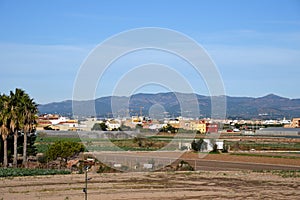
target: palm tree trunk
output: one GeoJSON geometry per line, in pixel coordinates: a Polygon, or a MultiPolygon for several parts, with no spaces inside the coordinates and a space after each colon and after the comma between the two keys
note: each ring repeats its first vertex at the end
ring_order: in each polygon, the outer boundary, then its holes
{"type": "Polygon", "coordinates": [[[3,139],[4,152],[3,165],[5,169],[8,165],[8,161],[7,156],[8,158],[7,153],[8,155],[7,150],[7,138],[3,139]]]}
{"type": "Polygon", "coordinates": [[[17,155],[17,145],[18,133],[19,132],[15,131],[14,136],[14,150],[13,165],[15,167],[17,167],[17,158],[18,160],[17,155]]]}
{"type": "Polygon", "coordinates": [[[23,166],[26,166],[27,160],[27,134],[25,130],[24,132],[24,136],[23,151],[23,164],[22,162],[23,166]]]}

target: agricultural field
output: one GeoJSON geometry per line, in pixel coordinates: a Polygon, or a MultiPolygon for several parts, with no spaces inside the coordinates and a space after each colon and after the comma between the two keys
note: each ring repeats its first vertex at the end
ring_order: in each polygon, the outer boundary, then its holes
{"type": "MultiPolygon", "coordinates": [[[[169,144],[174,138],[174,134],[163,133],[159,133],[155,135],[146,135],[142,136],[140,135],[128,137],[128,136],[121,135],[122,137],[101,138],[101,137],[80,137],[75,133],[68,135],[61,135],[58,131],[57,134],[49,135],[45,133],[39,133],[35,143],[39,153],[44,153],[48,149],[50,145],[58,141],[65,140],[63,141],[78,142],[83,143],[89,151],[115,151],[121,149],[125,151],[154,151],[159,150],[169,144]]],[[[289,138],[267,137],[253,137],[238,135],[220,135],[220,139],[224,140],[225,144],[231,152],[248,151],[296,151],[300,152],[300,138],[289,138]]],[[[190,134],[180,133],[180,139],[190,139],[190,134]]],[[[173,151],[174,150],[178,150],[178,145],[174,145],[172,146],[168,146],[167,150],[173,151]]],[[[196,135],[196,140],[199,139],[208,138],[210,137],[199,134],[196,135]]]]}
{"type": "MultiPolygon", "coordinates": [[[[35,144],[39,153],[45,153],[48,149],[50,145],[58,141],[62,141],[77,142],[83,143],[86,147],[88,151],[115,151],[121,149],[125,151],[153,151],[158,150],[163,147],[170,142],[173,138],[164,136],[158,137],[144,137],[122,138],[111,138],[107,139],[103,138],[81,138],[77,135],[75,133],[69,136],[60,135],[58,131],[57,135],[38,134],[35,144]]],[[[177,146],[172,147],[168,150],[176,150],[177,146]]]]}
{"type": "MultiPolygon", "coordinates": [[[[173,135],[157,135],[145,138],[141,137],[129,138],[113,138],[109,140],[113,145],[123,149],[122,152],[115,151],[115,147],[107,145],[106,139],[100,138],[81,138],[74,136],[48,135],[44,134],[37,137],[35,145],[40,153],[46,152],[53,143],[60,141],[77,142],[85,144],[88,148],[96,151],[107,150],[103,155],[108,160],[111,166],[103,164],[93,166],[88,173],[88,199],[95,199],[213,199],[217,198],[226,199],[298,199],[300,192],[300,156],[299,151],[290,151],[286,144],[293,143],[292,150],[297,149],[299,144],[298,139],[275,138],[249,138],[237,136],[233,140],[230,136],[227,144],[232,150],[227,153],[218,152],[210,153],[189,152],[179,151],[175,146],[169,151],[155,151],[169,143],[173,139],[173,135]],[[143,164],[150,163],[151,155],[157,159],[166,159],[169,164],[164,167],[159,167],[161,163],[151,162],[154,168],[148,170],[142,168],[143,164]],[[145,161],[140,160],[140,169],[136,165],[136,159],[145,157],[145,161]],[[259,146],[267,147],[273,151],[262,151],[259,146]],[[109,167],[121,165],[120,170],[109,167]],[[239,144],[240,149],[233,149],[239,144]],[[121,159],[124,163],[118,163],[121,159]],[[256,151],[247,150],[252,148],[256,151]],[[279,151],[275,149],[285,150],[279,151]]],[[[71,200],[84,199],[85,176],[84,171],[59,170],[45,169],[14,169],[10,168],[0,170],[0,179],[3,184],[0,190],[0,199],[4,200],[9,199],[53,199],[71,200]]],[[[89,152],[82,154],[88,156],[89,152]]]]}
{"type": "Polygon", "coordinates": [[[14,177],[31,176],[49,175],[66,174],[70,174],[70,171],[66,170],[48,169],[36,169],[18,168],[0,168],[0,177],[14,177]]]}
{"type": "MultiPolygon", "coordinates": [[[[186,172],[154,172],[132,173],[117,173],[100,174],[89,172],[88,175],[89,180],[87,194],[89,199],[146,199],[153,200],[169,199],[173,200],[186,199],[298,199],[300,195],[300,171],[280,171],[208,171],[186,172]]],[[[80,200],[85,198],[83,191],[85,184],[85,174],[74,174],[72,175],[38,176],[26,177],[18,177],[6,179],[1,178],[0,199],[4,200],[15,199],[27,199],[36,200],[40,199],[51,200],[80,200]]]]}

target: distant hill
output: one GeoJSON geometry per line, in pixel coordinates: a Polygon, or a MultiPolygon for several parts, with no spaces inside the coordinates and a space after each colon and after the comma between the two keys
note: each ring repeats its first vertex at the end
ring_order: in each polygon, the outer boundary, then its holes
{"type": "MultiPolygon", "coordinates": [[[[150,114],[160,111],[160,113],[164,112],[164,116],[175,117],[183,114],[180,109],[182,104],[195,108],[194,106],[199,106],[201,117],[210,117],[211,107],[211,98],[208,96],[204,96],[196,94],[190,94],[176,93],[168,92],[170,93],[146,94],[136,94],[129,97],[103,97],[99,98],[94,101],[73,101],[79,110],[80,115],[84,116],[88,116],[92,113],[88,108],[91,103],[95,103],[95,109],[98,117],[108,117],[112,116],[112,112],[117,116],[134,115],[138,115],[141,113],[144,115],[148,115],[149,110],[151,110],[150,114]],[[197,102],[191,100],[196,96],[197,102]],[[128,109],[123,105],[129,105],[128,109]],[[112,111],[112,101],[114,110],[112,111]]],[[[300,117],[300,99],[289,99],[272,94],[266,96],[257,98],[249,97],[234,97],[226,96],[227,110],[227,118],[234,118],[245,119],[256,118],[265,119],[274,118],[272,119],[287,117],[287,118],[300,117]]],[[[63,115],[72,116],[72,101],[70,100],[65,101],[45,104],[39,106],[39,113],[57,113],[63,115]]],[[[187,107],[183,111],[188,116],[190,112],[194,112],[187,107]]]]}

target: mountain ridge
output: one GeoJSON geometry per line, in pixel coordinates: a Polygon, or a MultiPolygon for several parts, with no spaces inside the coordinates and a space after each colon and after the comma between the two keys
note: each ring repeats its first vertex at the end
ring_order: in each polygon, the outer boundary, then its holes
{"type": "MultiPolygon", "coordinates": [[[[131,97],[121,96],[107,96],[98,98],[94,100],[74,101],[68,100],[39,105],[39,109],[40,113],[57,113],[63,115],[72,116],[72,103],[74,102],[81,107],[82,107],[79,113],[84,116],[93,115],[87,108],[89,104],[94,102],[95,105],[96,115],[100,117],[108,117],[113,112],[117,115],[126,115],[126,113],[132,115],[139,115],[141,111],[143,115],[148,115],[150,110],[155,107],[161,107],[163,111],[168,113],[169,117],[174,117],[182,114],[180,107],[180,102],[184,102],[184,104],[190,104],[191,108],[194,106],[198,106],[201,116],[197,117],[210,117],[211,107],[211,97],[194,93],[165,92],[167,93],[140,93],[129,96],[131,97]],[[111,109],[113,103],[114,110],[111,109]],[[127,110],[123,109],[127,106],[127,110]],[[194,101],[196,97],[197,102],[194,101]]],[[[226,114],[228,118],[240,118],[244,119],[263,118],[281,118],[285,117],[289,118],[296,117],[300,117],[300,99],[292,99],[279,96],[271,93],[261,97],[243,97],[225,96],[227,109],[226,114]],[[263,116],[259,115],[263,113],[263,116]]]]}

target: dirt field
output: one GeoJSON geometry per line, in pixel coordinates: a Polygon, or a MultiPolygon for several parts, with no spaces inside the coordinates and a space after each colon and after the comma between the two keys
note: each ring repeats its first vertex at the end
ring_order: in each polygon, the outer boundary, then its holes
{"type": "MultiPolygon", "coordinates": [[[[298,166],[300,170],[300,159],[280,158],[265,157],[249,156],[234,155],[226,154],[208,154],[202,159],[207,160],[213,160],[224,161],[237,162],[256,163],[266,164],[285,165],[289,165],[298,166]]],[[[200,157],[195,153],[189,152],[182,155],[182,159],[197,159],[197,157],[200,157]]]]}
{"type": "MultiPolygon", "coordinates": [[[[259,173],[246,171],[230,172],[220,172],[212,171],[210,172],[155,172],[133,173],[105,174],[97,174],[89,173],[88,175],[91,179],[88,184],[88,199],[131,199],[145,199],[157,200],[168,199],[205,199],[299,199],[300,193],[300,178],[282,178],[281,176],[270,173],[259,173]]],[[[74,175],[59,175],[53,176],[21,177],[10,179],[1,179],[0,199],[4,200],[17,199],[29,199],[64,200],[68,199],[71,200],[84,199],[84,194],[82,190],[84,186],[84,174],[78,174],[74,175]]]]}
{"type": "MultiPolygon", "coordinates": [[[[300,159],[261,157],[231,155],[229,154],[210,154],[201,159],[196,153],[184,153],[180,159],[188,161],[192,166],[193,162],[197,165],[196,172],[135,172],[108,174],[99,174],[91,172],[88,173],[89,180],[88,187],[88,199],[134,199],[138,200],[143,199],[159,200],[168,199],[258,199],[299,199],[300,193],[300,171],[296,172],[290,176],[290,172],[280,170],[300,170],[300,159]],[[261,172],[261,170],[266,170],[269,172],[261,172]],[[271,171],[276,169],[281,171],[271,171]]],[[[1,185],[0,190],[0,200],[23,199],[70,200],[84,199],[84,195],[83,191],[85,180],[84,174],[44,176],[28,177],[0,178],[1,185]]],[[[143,154],[134,152],[128,156],[137,156],[143,154]]],[[[168,153],[159,155],[163,156],[173,156],[168,153]]]]}

